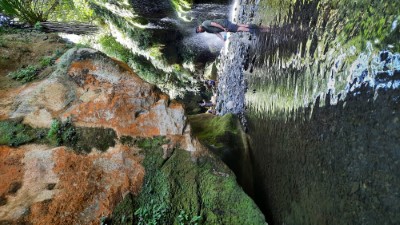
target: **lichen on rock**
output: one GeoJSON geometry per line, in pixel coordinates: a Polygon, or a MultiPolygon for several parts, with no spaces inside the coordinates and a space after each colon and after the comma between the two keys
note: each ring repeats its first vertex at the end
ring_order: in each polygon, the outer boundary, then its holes
{"type": "Polygon", "coordinates": [[[121,222],[131,220],[140,221],[141,210],[150,207],[159,213],[157,220],[164,221],[168,224],[194,220],[202,224],[230,223],[238,221],[242,224],[263,224],[264,218],[253,202],[238,186],[234,175],[222,162],[207,153],[196,139],[192,138],[190,125],[186,121],[185,113],[182,105],[172,100],[153,85],[143,81],[125,64],[114,60],[95,50],[74,48],[70,50],[59,59],[54,72],[46,79],[11,89],[6,101],[13,103],[0,111],[0,181],[0,221],[8,223],[57,224],[98,224],[102,218],[110,217],[121,222]],[[124,207],[115,207],[120,203],[132,205],[133,209],[124,207]],[[122,217],[128,209],[129,215],[122,217]]]}

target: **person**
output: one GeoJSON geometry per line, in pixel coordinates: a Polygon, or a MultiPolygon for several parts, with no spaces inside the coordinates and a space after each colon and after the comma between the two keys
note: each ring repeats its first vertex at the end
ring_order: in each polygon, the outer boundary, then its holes
{"type": "Polygon", "coordinates": [[[251,24],[250,25],[246,24],[235,24],[226,19],[216,19],[212,20],[207,20],[197,27],[196,28],[196,33],[204,33],[202,32],[212,33],[216,34],[221,40],[225,41],[225,40],[220,33],[223,32],[234,32],[232,33],[241,32],[248,32],[255,33],[257,30],[263,32],[268,31],[268,27],[259,27],[255,25],[251,24]]]}

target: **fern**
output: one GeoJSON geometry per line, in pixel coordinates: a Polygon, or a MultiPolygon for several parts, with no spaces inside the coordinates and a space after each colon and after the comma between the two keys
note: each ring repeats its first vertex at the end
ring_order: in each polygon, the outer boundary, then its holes
{"type": "Polygon", "coordinates": [[[50,0],[46,1],[42,0],[0,0],[0,7],[4,13],[8,15],[17,17],[21,20],[30,24],[33,25],[37,22],[42,22],[47,20],[50,14],[50,13],[54,12],[60,1],[56,0],[50,0]]]}

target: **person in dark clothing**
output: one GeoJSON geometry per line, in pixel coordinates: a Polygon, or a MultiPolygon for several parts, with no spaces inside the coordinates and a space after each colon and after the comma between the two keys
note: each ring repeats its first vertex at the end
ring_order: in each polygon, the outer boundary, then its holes
{"type": "Polygon", "coordinates": [[[269,28],[263,27],[259,27],[255,25],[239,24],[235,24],[226,19],[216,19],[214,20],[207,20],[197,27],[196,28],[196,33],[204,33],[202,32],[212,33],[216,34],[221,40],[225,41],[221,34],[219,33],[224,32],[249,32],[254,33],[257,31],[265,32],[269,28]]]}

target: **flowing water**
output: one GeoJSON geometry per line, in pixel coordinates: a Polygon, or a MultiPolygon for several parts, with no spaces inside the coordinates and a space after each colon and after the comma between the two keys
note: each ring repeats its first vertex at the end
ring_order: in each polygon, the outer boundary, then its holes
{"type": "Polygon", "coordinates": [[[232,21],[266,25],[270,27],[269,32],[255,34],[237,33],[230,36],[220,57],[219,80],[218,90],[219,94],[217,108],[219,115],[231,112],[241,115],[242,121],[247,128],[252,150],[253,175],[255,191],[253,196],[271,224],[400,224],[400,60],[400,29],[398,25],[400,1],[373,1],[275,0],[237,0],[233,7],[232,21]]]}

